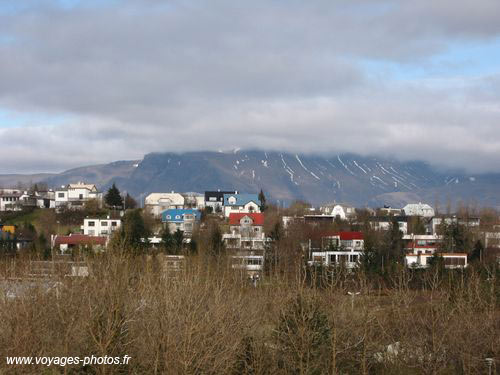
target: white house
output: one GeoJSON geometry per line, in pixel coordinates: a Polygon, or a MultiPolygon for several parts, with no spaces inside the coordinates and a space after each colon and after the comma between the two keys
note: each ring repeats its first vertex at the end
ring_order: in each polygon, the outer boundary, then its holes
{"type": "Polygon", "coordinates": [[[224,194],[224,216],[228,218],[231,213],[256,213],[260,212],[260,202],[257,194],[224,194]]]}
{"type": "MultiPolygon", "coordinates": [[[[445,268],[449,269],[462,268],[467,267],[467,253],[437,253],[436,255],[442,258],[445,268]]],[[[407,267],[412,268],[428,268],[431,264],[434,254],[416,254],[412,253],[405,256],[405,263],[407,267]]]]}
{"type": "Polygon", "coordinates": [[[337,232],[339,233],[325,234],[321,239],[321,247],[319,248],[313,249],[310,243],[310,259],[309,264],[322,264],[328,266],[342,265],[350,269],[357,267],[364,251],[364,238],[362,232],[337,232]]]}
{"type": "Polygon", "coordinates": [[[404,207],[403,208],[404,213],[408,216],[418,216],[431,218],[431,217],[435,216],[435,214],[434,210],[430,205],[423,203],[420,203],[416,204],[408,204],[404,207]]]}
{"type": "Polygon", "coordinates": [[[95,184],[87,184],[83,182],[77,182],[79,183],[67,185],[55,190],[55,207],[67,206],[73,208],[81,208],[85,202],[94,199],[101,201],[102,199],[102,193],[99,192],[95,184]]]}
{"type": "Polygon", "coordinates": [[[12,211],[20,209],[20,199],[22,195],[22,191],[11,189],[2,189],[0,192],[0,211],[12,211]]]}
{"type": "Polygon", "coordinates": [[[121,219],[110,219],[109,217],[105,219],[98,219],[88,218],[84,219],[84,223],[81,227],[82,231],[84,235],[93,236],[109,236],[115,231],[119,229],[121,225],[121,219]]]}
{"type": "Polygon", "coordinates": [[[340,217],[341,220],[345,220],[355,215],[355,209],[356,208],[345,205],[340,204],[336,204],[332,209],[331,211],[331,215],[335,217],[340,217]]]}
{"type": "Polygon", "coordinates": [[[185,199],[183,195],[179,193],[172,192],[170,193],[152,193],[148,195],[145,199],[145,207],[152,215],[156,217],[160,217],[163,212],[170,209],[183,209],[185,204],[185,199]]]}

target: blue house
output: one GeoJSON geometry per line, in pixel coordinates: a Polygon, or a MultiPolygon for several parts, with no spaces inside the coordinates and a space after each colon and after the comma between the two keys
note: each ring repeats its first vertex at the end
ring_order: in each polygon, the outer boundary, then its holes
{"type": "Polygon", "coordinates": [[[260,202],[257,194],[224,194],[224,216],[228,218],[231,213],[256,213],[260,212],[260,202]]]}
{"type": "Polygon", "coordinates": [[[183,232],[188,233],[192,233],[193,229],[195,223],[201,219],[201,211],[194,209],[170,209],[162,212],[162,222],[169,226],[170,232],[174,232],[178,229],[183,232]]]}

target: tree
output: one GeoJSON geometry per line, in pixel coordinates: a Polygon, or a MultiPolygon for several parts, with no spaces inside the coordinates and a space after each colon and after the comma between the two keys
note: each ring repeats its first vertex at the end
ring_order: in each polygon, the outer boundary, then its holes
{"type": "Polygon", "coordinates": [[[213,256],[219,257],[219,256],[223,255],[225,249],[225,245],[222,238],[222,233],[218,224],[214,222],[211,226],[210,230],[209,241],[209,248],[213,256]]]}
{"type": "Polygon", "coordinates": [[[287,373],[300,374],[316,374],[327,373],[331,348],[331,332],[327,316],[321,307],[319,300],[313,296],[298,294],[295,299],[291,300],[286,308],[281,314],[278,326],[275,332],[275,338],[280,357],[280,361],[287,373]]]}
{"type": "Polygon", "coordinates": [[[161,236],[162,240],[161,241],[161,245],[166,254],[173,255],[174,255],[174,244],[173,237],[171,233],[169,227],[167,222],[162,232],[161,236]]]}
{"type": "Polygon", "coordinates": [[[484,249],[484,248],[480,240],[477,240],[473,248],[472,254],[470,255],[469,260],[472,261],[476,261],[476,260],[480,261],[482,260],[482,256],[484,249]]]}
{"type": "Polygon", "coordinates": [[[261,189],[259,194],[258,197],[258,198],[260,202],[260,211],[263,212],[265,211],[266,207],[266,198],[262,189],[261,189]]]}
{"type": "Polygon", "coordinates": [[[122,224],[120,231],[120,235],[121,245],[128,249],[132,250],[133,252],[137,253],[144,249],[147,245],[146,241],[149,236],[149,232],[146,226],[140,209],[129,210],[123,217],[122,224]]]}
{"type": "Polygon", "coordinates": [[[127,209],[135,209],[137,206],[137,201],[131,196],[127,193],[124,200],[124,208],[127,209]]]}
{"type": "Polygon", "coordinates": [[[104,198],[105,199],[105,203],[110,207],[121,207],[123,204],[123,200],[120,194],[119,190],[114,183],[113,184],[109,189],[104,198]]]}

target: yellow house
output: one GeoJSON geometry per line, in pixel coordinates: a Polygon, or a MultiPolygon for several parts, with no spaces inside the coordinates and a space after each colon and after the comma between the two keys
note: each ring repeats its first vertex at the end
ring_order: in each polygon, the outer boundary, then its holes
{"type": "Polygon", "coordinates": [[[13,235],[15,234],[15,226],[13,225],[0,225],[0,230],[4,232],[7,232],[13,235]]]}

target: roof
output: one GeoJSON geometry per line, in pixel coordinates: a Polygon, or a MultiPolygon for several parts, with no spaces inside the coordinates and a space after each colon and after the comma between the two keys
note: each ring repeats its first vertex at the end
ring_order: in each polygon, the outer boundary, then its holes
{"type": "Polygon", "coordinates": [[[89,244],[96,245],[106,245],[107,237],[91,236],[80,234],[71,234],[67,236],[61,236],[59,235],[55,236],[54,243],[56,246],[61,244],[74,245],[85,245],[89,244]]]}
{"type": "Polygon", "coordinates": [[[150,193],[145,199],[145,204],[149,205],[153,205],[158,204],[162,201],[170,201],[172,204],[177,205],[184,205],[185,200],[183,196],[179,193],[172,192],[170,193],[150,193]]]}
{"type": "Polygon", "coordinates": [[[243,206],[252,201],[257,204],[259,203],[258,195],[256,194],[224,194],[224,206],[243,206]],[[236,202],[234,204],[230,204],[227,200],[231,197],[235,197],[236,198],[236,202]]]}
{"type": "Polygon", "coordinates": [[[229,218],[229,224],[232,225],[240,225],[240,222],[243,217],[247,216],[251,218],[253,222],[252,226],[253,225],[260,226],[264,225],[264,214],[262,213],[230,213],[229,218]]]}
{"type": "Polygon", "coordinates": [[[345,241],[354,240],[363,240],[364,238],[363,233],[361,232],[356,232],[353,231],[349,232],[329,232],[331,233],[326,232],[321,236],[324,237],[333,237],[338,236],[341,240],[345,241]]]}
{"type": "Polygon", "coordinates": [[[68,189],[86,189],[91,191],[93,190],[97,190],[96,185],[94,184],[86,184],[82,182],[79,182],[74,184],[70,184],[66,187],[68,187],[68,189]]]}

